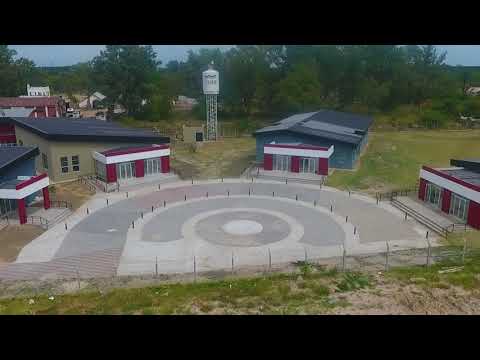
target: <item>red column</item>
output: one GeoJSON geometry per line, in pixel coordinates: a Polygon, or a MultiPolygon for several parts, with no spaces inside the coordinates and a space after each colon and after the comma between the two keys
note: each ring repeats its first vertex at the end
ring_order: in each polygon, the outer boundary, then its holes
{"type": "Polygon", "coordinates": [[[327,158],[319,158],[318,161],[318,168],[317,172],[319,175],[323,175],[327,176],[328,175],[329,163],[329,159],[327,158]]]}
{"type": "Polygon", "coordinates": [[[50,203],[49,192],[48,187],[45,187],[42,189],[44,202],[44,207],[45,209],[49,209],[50,207],[50,203]]]}
{"type": "Polygon", "coordinates": [[[300,157],[296,156],[292,156],[291,159],[291,172],[295,172],[298,173],[299,171],[300,157]]]}
{"type": "Polygon", "coordinates": [[[135,176],[138,177],[144,177],[144,160],[142,159],[140,160],[135,160],[135,176]]]}
{"type": "Polygon", "coordinates": [[[161,169],[162,173],[169,173],[170,171],[170,167],[169,156],[162,156],[161,159],[161,169]]]}
{"type": "Polygon", "coordinates": [[[264,166],[263,164],[264,170],[272,170],[273,168],[273,154],[264,154],[264,166]]]}
{"type": "Polygon", "coordinates": [[[441,208],[443,212],[448,213],[449,213],[451,197],[451,191],[446,189],[443,189],[442,198],[442,206],[441,208]]]}
{"type": "Polygon", "coordinates": [[[27,221],[26,210],[25,199],[18,199],[17,202],[18,211],[19,219],[20,224],[25,224],[27,221]]]}
{"type": "Polygon", "coordinates": [[[480,229],[480,204],[470,200],[469,205],[467,221],[467,224],[474,228],[479,229],[480,229]]]}
{"type": "Polygon", "coordinates": [[[115,164],[106,164],[106,169],[107,183],[109,183],[116,182],[117,180],[116,168],[115,164]]]}
{"type": "Polygon", "coordinates": [[[425,179],[421,178],[420,179],[418,195],[418,198],[424,201],[425,200],[426,186],[427,182],[425,179]]]}

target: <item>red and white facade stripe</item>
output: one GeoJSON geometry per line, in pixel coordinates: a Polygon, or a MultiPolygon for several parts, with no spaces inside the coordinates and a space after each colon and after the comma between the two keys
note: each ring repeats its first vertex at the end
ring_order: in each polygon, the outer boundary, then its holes
{"type": "Polygon", "coordinates": [[[475,228],[480,229],[480,186],[461,180],[441,171],[441,169],[436,169],[425,166],[424,165],[420,171],[420,179],[418,195],[419,199],[426,200],[427,183],[431,183],[441,188],[442,188],[442,202],[440,205],[443,212],[449,213],[451,197],[452,193],[456,194],[469,200],[467,219],[467,224],[475,228]]]}
{"type": "Polygon", "coordinates": [[[300,158],[314,158],[318,159],[317,174],[322,175],[328,175],[328,171],[329,167],[328,162],[330,157],[334,151],[334,146],[326,147],[307,145],[268,144],[264,146],[264,170],[273,170],[273,155],[283,155],[290,156],[291,166],[290,171],[299,173],[300,158]]]}
{"type": "Polygon", "coordinates": [[[46,209],[50,208],[50,201],[48,187],[50,183],[49,178],[46,173],[39,175],[30,177],[16,184],[15,188],[0,188],[0,199],[13,199],[17,200],[19,219],[21,225],[27,222],[26,214],[26,205],[25,198],[41,190],[43,191],[44,207],[46,209]]]}
{"type": "Polygon", "coordinates": [[[161,165],[161,172],[166,173],[170,172],[170,149],[169,145],[153,145],[144,147],[100,152],[93,152],[93,158],[101,163],[106,165],[106,175],[108,184],[109,183],[117,181],[116,167],[115,165],[119,163],[130,162],[135,162],[135,177],[144,177],[144,161],[148,159],[159,158],[161,165]]]}

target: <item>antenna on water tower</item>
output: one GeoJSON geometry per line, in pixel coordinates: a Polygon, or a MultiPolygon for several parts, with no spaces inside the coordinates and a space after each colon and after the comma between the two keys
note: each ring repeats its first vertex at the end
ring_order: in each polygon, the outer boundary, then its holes
{"type": "Polygon", "coordinates": [[[217,140],[217,96],[219,93],[219,72],[213,69],[213,61],[209,65],[209,69],[202,73],[203,91],[205,95],[206,99],[206,107],[207,129],[207,140],[213,141],[217,140]]]}

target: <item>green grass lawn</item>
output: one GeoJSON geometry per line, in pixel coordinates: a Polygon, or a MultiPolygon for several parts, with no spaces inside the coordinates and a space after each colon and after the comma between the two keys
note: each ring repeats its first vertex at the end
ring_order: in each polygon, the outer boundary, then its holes
{"type": "Polygon", "coordinates": [[[341,302],[329,300],[329,296],[336,288],[338,292],[345,292],[364,287],[369,286],[369,278],[355,273],[341,274],[336,271],[310,266],[309,270],[304,267],[298,274],[280,274],[263,277],[225,280],[183,284],[168,284],[150,287],[116,289],[103,293],[96,291],[56,296],[51,301],[47,295],[0,300],[0,314],[189,314],[193,313],[238,314],[260,313],[265,314],[278,314],[313,313],[326,312],[334,306],[343,306],[341,302]]]}
{"type": "Polygon", "coordinates": [[[451,158],[465,158],[480,157],[480,130],[450,131],[437,130],[433,131],[379,132],[371,132],[367,150],[361,158],[358,170],[354,171],[347,171],[335,170],[334,174],[328,178],[327,184],[334,187],[364,190],[372,192],[413,187],[417,181],[421,165],[448,166],[451,158]]]}

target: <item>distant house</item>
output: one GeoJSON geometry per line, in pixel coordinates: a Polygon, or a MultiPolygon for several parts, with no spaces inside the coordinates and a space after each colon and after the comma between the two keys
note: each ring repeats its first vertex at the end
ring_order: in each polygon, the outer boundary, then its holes
{"type": "Polygon", "coordinates": [[[180,111],[185,110],[187,111],[192,110],[193,107],[199,103],[196,99],[180,95],[177,99],[178,100],[174,100],[173,103],[174,110],[178,110],[180,111]]]}
{"type": "Polygon", "coordinates": [[[79,108],[93,108],[95,107],[94,103],[103,101],[106,97],[107,96],[105,96],[99,92],[95,92],[89,97],[87,97],[79,103],[79,108]]]}
{"type": "MultiPolygon", "coordinates": [[[[0,109],[3,110],[13,111],[14,109],[28,109],[32,112],[27,116],[36,118],[53,117],[63,117],[66,111],[65,102],[59,97],[45,97],[36,96],[32,97],[0,97],[0,109]]],[[[22,111],[24,110],[17,110],[22,111]]]]}
{"type": "Polygon", "coordinates": [[[50,94],[50,90],[49,86],[43,87],[33,87],[29,85],[31,84],[27,84],[27,96],[30,97],[38,96],[43,97],[47,97],[51,96],[50,94]]]}
{"type": "Polygon", "coordinates": [[[466,94],[468,95],[475,96],[480,95],[480,87],[470,87],[466,90],[466,94]]]}

